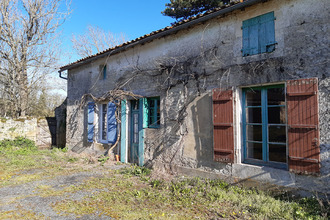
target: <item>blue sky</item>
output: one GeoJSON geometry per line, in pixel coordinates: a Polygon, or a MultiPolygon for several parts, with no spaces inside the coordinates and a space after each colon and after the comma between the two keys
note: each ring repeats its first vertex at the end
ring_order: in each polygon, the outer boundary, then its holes
{"type": "MultiPolygon", "coordinates": [[[[83,34],[86,29],[87,25],[97,26],[107,31],[110,31],[115,34],[124,33],[126,37],[130,40],[159,29],[168,26],[176,20],[161,14],[161,13],[165,8],[165,4],[171,0],[127,0],[123,1],[117,0],[72,0],[72,6],[71,4],[72,13],[63,25],[62,27],[63,33],[63,45],[66,52],[72,51],[71,38],[72,34],[83,34]]],[[[65,65],[80,58],[76,56],[72,56],[67,62],[63,61],[65,65]]]]}

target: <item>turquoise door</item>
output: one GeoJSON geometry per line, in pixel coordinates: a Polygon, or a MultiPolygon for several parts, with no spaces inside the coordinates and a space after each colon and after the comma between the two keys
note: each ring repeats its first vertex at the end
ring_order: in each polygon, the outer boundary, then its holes
{"type": "Polygon", "coordinates": [[[129,162],[132,163],[138,164],[139,162],[139,130],[140,124],[139,126],[140,117],[139,104],[139,100],[135,100],[131,101],[131,117],[130,134],[130,138],[129,157],[129,162]]]}

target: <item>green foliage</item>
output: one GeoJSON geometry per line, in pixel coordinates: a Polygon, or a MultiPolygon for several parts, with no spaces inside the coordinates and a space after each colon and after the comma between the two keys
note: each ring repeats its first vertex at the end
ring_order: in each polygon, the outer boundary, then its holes
{"type": "Polygon", "coordinates": [[[213,9],[217,8],[230,3],[231,2],[237,2],[240,0],[211,0],[207,1],[201,0],[171,0],[171,2],[164,5],[166,6],[166,7],[162,14],[176,19],[186,19],[190,17],[204,12],[213,9]]]}
{"type": "MultiPolygon", "coordinates": [[[[44,178],[48,176],[55,176],[60,173],[64,172],[63,167],[67,162],[74,163],[78,161],[76,158],[63,153],[61,149],[55,148],[51,150],[39,150],[33,141],[22,137],[18,137],[13,140],[8,139],[0,141],[0,186],[13,185],[29,182],[44,178]],[[42,173],[45,169],[46,173],[42,173]]],[[[73,172],[80,171],[80,167],[74,167],[65,170],[65,172],[73,172]]]]}
{"type": "Polygon", "coordinates": [[[66,147],[62,148],[57,148],[61,150],[59,151],[62,151],[64,153],[68,152],[68,148],[66,147]]]}
{"type": "MultiPolygon", "coordinates": [[[[197,219],[314,219],[326,220],[329,215],[329,204],[316,198],[307,198],[297,199],[291,196],[276,196],[272,193],[241,187],[234,184],[230,184],[218,179],[213,180],[198,178],[182,178],[171,181],[150,178],[151,170],[145,167],[132,166],[116,172],[100,166],[88,168],[81,164],[84,168],[84,172],[94,172],[94,169],[106,170],[102,176],[88,177],[76,184],[62,187],[53,187],[49,185],[40,185],[36,187],[36,192],[39,196],[46,197],[57,196],[62,198],[52,205],[55,211],[68,216],[74,214],[77,219],[86,214],[100,213],[105,217],[119,219],[189,219],[193,217],[197,219]],[[87,196],[78,200],[65,195],[77,192],[87,196]]],[[[0,187],[25,183],[42,179],[51,179],[57,176],[80,171],[78,168],[70,170],[67,166],[80,167],[70,164],[82,161],[65,154],[58,149],[48,150],[30,150],[26,147],[25,154],[20,153],[23,146],[29,145],[30,141],[20,138],[12,142],[6,141],[0,141],[0,187]],[[61,168],[62,164],[66,165],[65,169],[61,168]],[[12,147],[16,145],[21,147],[12,147]]],[[[102,161],[106,160],[105,156],[102,161]]]]}
{"type": "Polygon", "coordinates": [[[103,156],[103,157],[98,158],[98,162],[102,163],[100,164],[103,165],[104,165],[105,162],[109,160],[109,157],[107,157],[103,156]]]}
{"type": "Polygon", "coordinates": [[[141,179],[134,178],[136,173],[139,177],[140,173],[135,165],[122,171],[121,174],[118,173],[110,179],[105,177],[99,178],[89,181],[87,185],[83,184],[75,190],[89,190],[92,188],[97,188],[99,192],[87,197],[82,201],[74,201],[66,200],[62,202],[58,202],[54,207],[55,210],[60,210],[67,213],[73,213],[79,216],[86,214],[92,214],[97,210],[111,217],[117,216],[120,219],[189,219],[193,216],[200,219],[217,219],[221,218],[236,219],[326,219],[326,214],[319,212],[320,206],[317,200],[313,199],[304,199],[292,201],[277,199],[264,192],[230,185],[221,180],[212,180],[197,178],[188,178],[167,182],[163,180],[151,179],[147,184],[141,179]],[[71,205],[78,206],[74,209],[70,208],[71,205]],[[108,210],[110,206],[113,210],[108,210]],[[96,207],[91,210],[90,207],[96,207]],[[128,172],[131,176],[127,176],[128,172]]]}
{"type": "Polygon", "coordinates": [[[75,157],[70,157],[72,158],[68,158],[68,162],[73,163],[77,162],[79,159],[75,157]]]}
{"type": "Polygon", "coordinates": [[[10,149],[14,148],[22,150],[23,153],[24,151],[25,150],[37,150],[37,146],[35,145],[34,141],[28,139],[23,137],[17,137],[13,140],[7,139],[0,141],[0,149],[3,148],[10,149]]]}
{"type": "Polygon", "coordinates": [[[123,169],[122,174],[127,174],[133,176],[137,176],[141,177],[148,176],[151,174],[151,170],[145,167],[141,167],[136,165],[134,165],[128,168],[123,169]]]}
{"type": "Polygon", "coordinates": [[[299,200],[298,204],[295,208],[295,215],[297,219],[314,219],[310,217],[313,216],[322,216],[326,217],[330,215],[330,207],[329,200],[327,204],[326,202],[320,199],[315,197],[310,197],[312,198],[303,198],[299,200]]]}
{"type": "Polygon", "coordinates": [[[163,180],[156,179],[154,179],[150,181],[150,185],[154,188],[156,188],[161,186],[165,183],[164,182],[163,180]]]}

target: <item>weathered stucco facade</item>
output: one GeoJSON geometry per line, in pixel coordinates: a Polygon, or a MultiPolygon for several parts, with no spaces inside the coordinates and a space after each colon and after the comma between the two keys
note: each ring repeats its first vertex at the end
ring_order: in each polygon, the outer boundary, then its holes
{"type": "MultiPolygon", "coordinates": [[[[103,153],[111,146],[100,142],[100,103],[96,103],[94,115],[94,142],[87,142],[87,107],[79,109],[81,99],[84,94],[90,93],[99,98],[108,90],[121,89],[145,97],[160,97],[160,126],[156,128],[143,128],[143,150],[143,164],[150,164],[155,167],[174,170],[184,173],[203,171],[211,172],[223,177],[251,178],[276,184],[329,193],[330,171],[330,94],[329,47],[329,25],[330,13],[328,0],[277,0],[261,1],[249,0],[218,11],[219,15],[186,27],[187,22],[177,26],[177,31],[166,34],[169,29],[147,36],[104,53],[90,57],[64,67],[60,71],[68,70],[67,145],[71,150],[79,152],[86,151],[103,153]],[[321,168],[318,176],[299,175],[288,171],[288,168],[282,169],[259,165],[244,164],[242,128],[242,88],[278,84],[285,84],[287,80],[301,79],[318,78],[318,108],[320,140],[318,144],[320,148],[321,168]],[[234,163],[214,162],[212,92],[214,88],[233,89],[234,163]],[[270,53],[263,53],[250,56],[242,56],[242,21],[273,11],[275,18],[275,50],[270,53]],[[106,77],[103,76],[102,68],[106,64],[106,77]],[[240,6],[250,2],[254,4],[240,6]]],[[[122,162],[128,162],[127,149],[130,143],[131,108],[129,99],[123,107],[122,114],[127,114],[126,120],[122,121],[120,143],[114,150],[114,154],[120,154],[122,162]]],[[[197,17],[189,22],[199,21],[197,17]]]]}

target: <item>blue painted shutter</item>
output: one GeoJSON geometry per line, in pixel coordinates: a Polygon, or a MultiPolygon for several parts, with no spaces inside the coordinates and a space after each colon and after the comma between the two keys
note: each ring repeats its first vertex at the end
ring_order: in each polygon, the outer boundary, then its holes
{"type": "Polygon", "coordinates": [[[250,20],[249,33],[249,45],[250,53],[251,55],[260,53],[259,52],[259,22],[260,18],[258,17],[257,17],[250,20]]]}
{"type": "Polygon", "coordinates": [[[260,53],[271,52],[275,50],[275,26],[274,19],[275,21],[274,12],[271,12],[260,16],[259,39],[260,53]]]}
{"type": "Polygon", "coordinates": [[[243,49],[242,47],[243,56],[247,56],[267,52],[271,52],[275,50],[275,26],[274,22],[275,18],[274,15],[274,11],[266,14],[262,15],[243,21],[243,27],[242,25],[243,35],[243,49]]]}
{"type": "Polygon", "coordinates": [[[127,129],[126,131],[127,116],[126,105],[127,107],[127,102],[126,100],[122,100],[121,103],[121,143],[120,154],[120,158],[121,162],[125,163],[126,162],[126,152],[127,154],[126,146],[127,148],[126,144],[127,142],[126,137],[127,133],[126,135],[127,129]]]}
{"type": "Polygon", "coordinates": [[[149,107],[148,100],[147,98],[143,98],[142,100],[143,106],[142,104],[143,114],[143,128],[147,128],[149,125],[149,107]]]}
{"type": "Polygon", "coordinates": [[[249,25],[249,20],[245,20],[247,21],[243,21],[243,28],[242,26],[243,32],[243,49],[242,47],[243,56],[247,56],[250,55],[249,38],[249,30],[248,23],[249,25]]]}
{"type": "Polygon", "coordinates": [[[107,120],[107,134],[108,142],[112,144],[116,143],[117,137],[117,122],[115,114],[116,110],[116,106],[114,103],[110,102],[108,103],[107,120]]]}
{"type": "Polygon", "coordinates": [[[144,127],[145,129],[148,125],[146,123],[145,118],[148,118],[147,112],[148,106],[147,102],[147,98],[141,98],[143,99],[139,99],[139,106],[140,104],[139,113],[139,140],[138,151],[139,163],[138,161],[139,166],[143,166],[144,164],[144,127]]]}
{"type": "Polygon", "coordinates": [[[94,102],[89,102],[88,105],[88,110],[87,108],[88,114],[87,118],[88,117],[87,121],[88,121],[87,125],[88,139],[87,137],[88,141],[89,142],[93,142],[94,130],[94,102]]]}
{"type": "Polygon", "coordinates": [[[258,34],[259,30],[258,27],[259,21],[259,17],[255,17],[245,21],[243,21],[243,56],[246,56],[256,54],[258,53],[258,34]]]}

